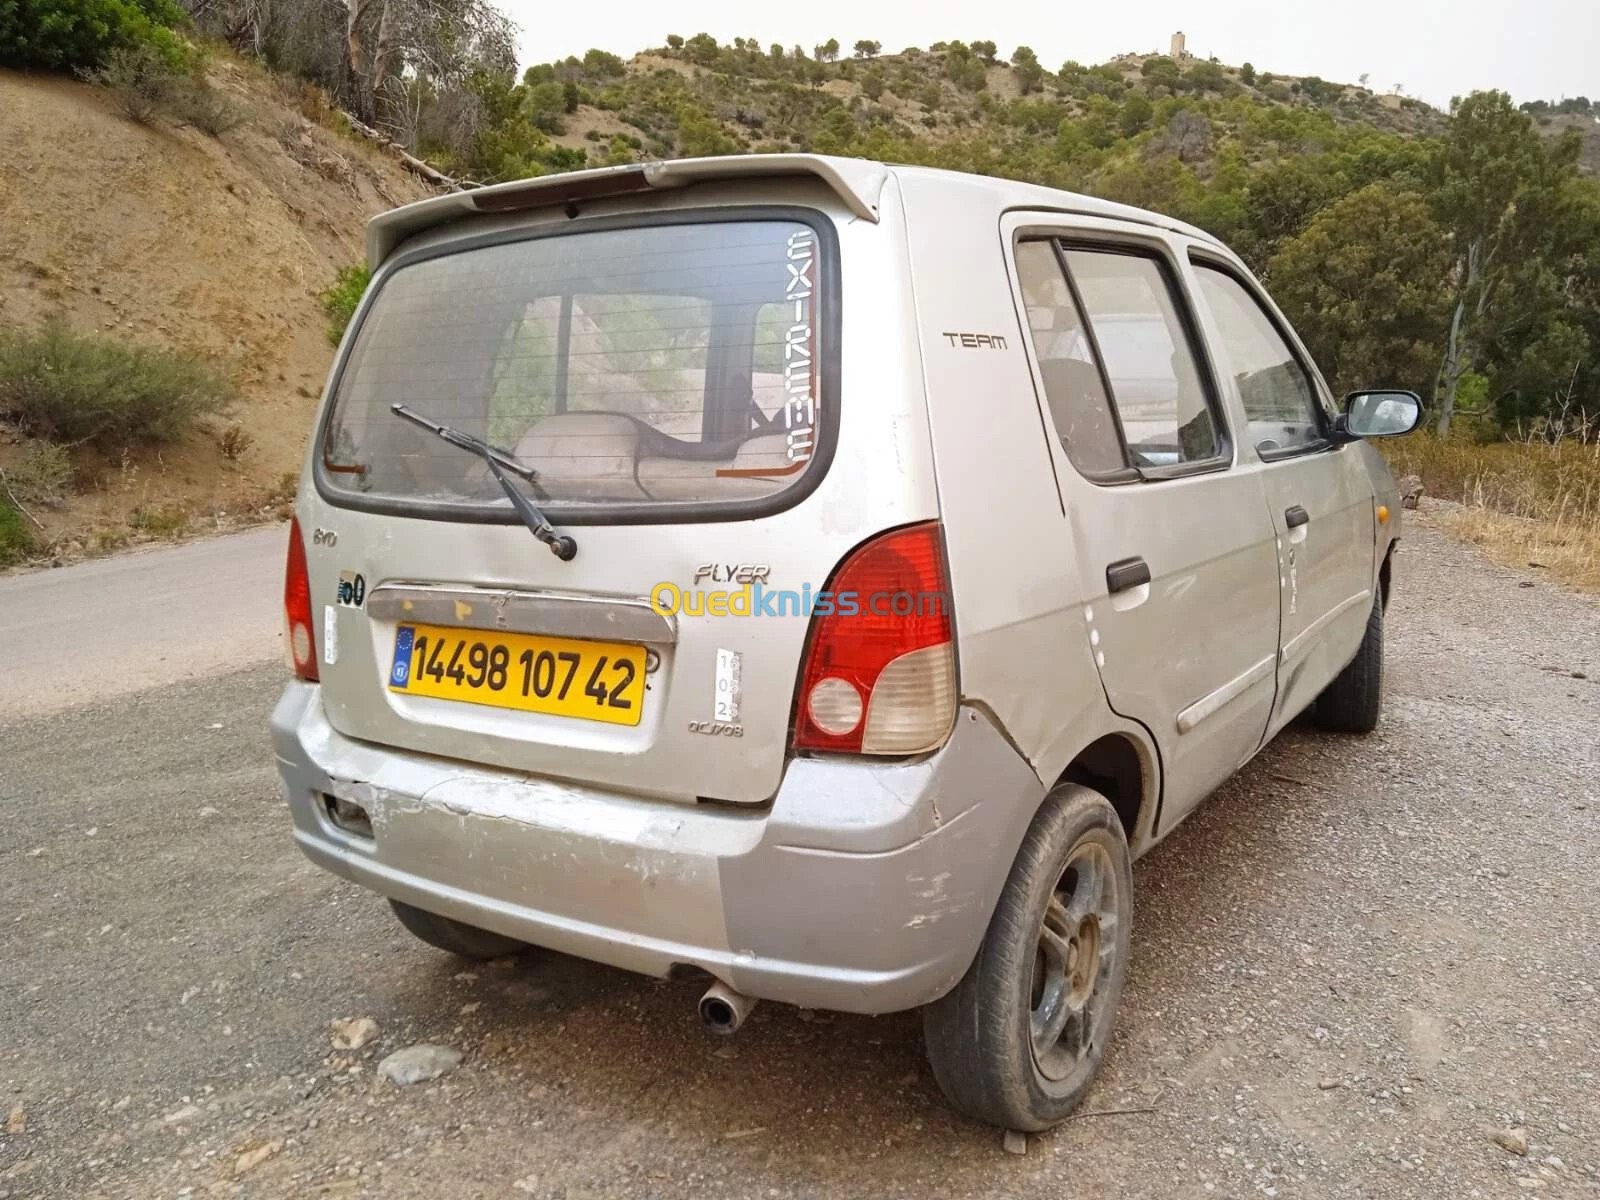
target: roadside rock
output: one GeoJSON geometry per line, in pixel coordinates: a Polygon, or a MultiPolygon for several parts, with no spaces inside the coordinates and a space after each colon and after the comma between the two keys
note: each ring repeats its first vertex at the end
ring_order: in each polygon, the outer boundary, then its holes
{"type": "Polygon", "coordinates": [[[7,1134],[12,1135],[18,1135],[26,1132],[26,1116],[24,1105],[19,1101],[11,1107],[4,1127],[7,1134]]]}
{"type": "Polygon", "coordinates": [[[331,1041],[335,1049],[348,1051],[361,1049],[377,1037],[379,1032],[379,1027],[375,1020],[369,1017],[335,1019],[331,1024],[331,1041]]]}
{"type": "Polygon", "coordinates": [[[1519,1128],[1495,1130],[1491,1136],[1493,1141],[1507,1152],[1520,1156],[1525,1156],[1528,1151],[1528,1142],[1525,1130],[1519,1128]]]}
{"type": "Polygon", "coordinates": [[[378,1068],[379,1075],[403,1086],[434,1079],[454,1069],[462,1061],[462,1052],[449,1047],[424,1043],[398,1050],[382,1060],[378,1068]]]}
{"type": "Polygon", "coordinates": [[[1400,480],[1397,485],[1401,496],[1402,507],[1406,509],[1418,509],[1420,499],[1425,489],[1422,479],[1415,475],[1407,475],[1400,480]]]}
{"type": "Polygon", "coordinates": [[[233,1173],[236,1178],[260,1165],[279,1151],[283,1145],[282,1139],[274,1139],[260,1144],[238,1155],[234,1163],[233,1173]]]}
{"type": "Polygon", "coordinates": [[[1028,1139],[1026,1134],[1020,1131],[1012,1130],[1006,1130],[1003,1139],[1003,1148],[1008,1153],[1021,1156],[1026,1156],[1028,1148],[1028,1139]]]}

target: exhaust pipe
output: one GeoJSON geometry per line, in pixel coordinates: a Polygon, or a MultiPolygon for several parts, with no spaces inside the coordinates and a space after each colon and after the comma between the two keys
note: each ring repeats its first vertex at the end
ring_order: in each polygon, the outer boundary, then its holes
{"type": "Polygon", "coordinates": [[[735,991],[719,981],[713,984],[704,994],[699,1002],[699,1014],[704,1025],[712,1033],[724,1036],[732,1035],[739,1029],[757,1003],[756,999],[735,991]]]}

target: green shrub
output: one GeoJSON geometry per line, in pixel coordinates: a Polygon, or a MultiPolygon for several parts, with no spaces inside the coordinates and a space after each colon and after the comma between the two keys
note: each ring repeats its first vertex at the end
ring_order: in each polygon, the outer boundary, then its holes
{"type": "Polygon", "coordinates": [[[62,69],[91,68],[101,65],[114,49],[150,45],[176,70],[185,66],[191,54],[172,28],[185,25],[188,19],[175,0],[0,0],[0,65],[62,69]]]}
{"type": "Polygon", "coordinates": [[[26,517],[0,492],[0,566],[9,566],[26,558],[34,550],[34,541],[26,517]]]}
{"type": "Polygon", "coordinates": [[[173,538],[182,534],[189,525],[189,515],[180,505],[155,505],[136,509],[130,514],[129,523],[132,528],[156,538],[173,538]]]}
{"type": "Polygon", "coordinates": [[[85,80],[108,89],[125,115],[141,123],[150,124],[159,114],[195,127],[215,137],[248,119],[249,111],[226,97],[207,82],[197,59],[187,71],[176,70],[157,47],[147,44],[115,49],[108,54],[104,65],[98,70],[80,72],[85,80]]]}
{"type": "Polygon", "coordinates": [[[122,345],[97,336],[76,334],[55,322],[38,331],[0,330],[0,412],[25,434],[67,444],[91,442],[111,450],[130,445],[167,442],[184,436],[200,416],[225,411],[236,399],[236,387],[217,368],[196,356],[152,348],[122,345]]]}
{"type": "Polygon", "coordinates": [[[329,319],[327,335],[331,344],[338,346],[370,282],[371,274],[369,267],[365,263],[341,268],[338,272],[335,283],[321,294],[320,301],[325,314],[329,319]]]}
{"type": "Polygon", "coordinates": [[[149,124],[167,106],[184,80],[156,46],[144,44],[116,48],[108,53],[100,70],[82,72],[85,80],[108,89],[119,108],[126,116],[140,123],[149,124]]]}
{"type": "Polygon", "coordinates": [[[211,136],[215,137],[247,121],[251,114],[249,109],[231,100],[201,76],[192,75],[181,80],[167,100],[166,111],[172,118],[192,126],[211,136]]]}

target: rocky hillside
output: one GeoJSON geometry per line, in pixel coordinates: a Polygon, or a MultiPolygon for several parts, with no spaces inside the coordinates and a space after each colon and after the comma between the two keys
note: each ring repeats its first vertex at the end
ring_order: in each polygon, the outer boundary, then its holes
{"type": "MultiPolygon", "coordinates": [[[[315,94],[228,56],[214,56],[209,70],[212,85],[234,105],[241,123],[215,136],[159,118],[140,124],[120,112],[112,92],[67,78],[0,70],[0,141],[6,152],[0,175],[0,328],[36,327],[49,319],[117,341],[200,353],[228,372],[240,387],[236,409],[162,449],[102,452],[86,446],[72,449],[73,486],[64,504],[28,506],[46,530],[35,540],[56,559],[182,529],[201,530],[274,506],[301,460],[307,427],[331,354],[319,297],[341,268],[363,257],[363,225],[371,214],[425,195],[422,185],[384,153],[308,118],[332,119],[315,94]]],[[[17,460],[24,442],[0,426],[0,470],[17,460]]]]}
{"type": "Polygon", "coordinates": [[[720,135],[750,151],[811,148],[817,137],[837,139],[857,132],[938,143],[959,142],[980,136],[1008,143],[1020,126],[1027,134],[1058,133],[1060,122],[1106,119],[1111,127],[1103,149],[1150,126],[1141,103],[1206,112],[1235,125],[1250,111],[1301,110],[1325,113],[1336,125],[1362,124],[1401,135],[1437,133],[1444,115],[1418,100],[1310,77],[1280,75],[1190,58],[1128,54],[1094,67],[1068,62],[1058,71],[1045,70],[1023,47],[1011,62],[997,56],[992,43],[937,43],[929,50],[910,48],[902,53],[796,59],[794,47],[780,58],[751,44],[709,50],[692,39],[685,48],[664,47],[638,54],[608,77],[605,56],[532,68],[533,81],[582,79],[570,121],[557,117],[557,145],[591,150],[613,137],[637,138],[643,151],[659,157],[681,151],[683,137],[715,143],[720,135]],[[686,103],[712,117],[711,128],[691,120],[689,130],[678,128],[679,109],[686,103]],[[850,120],[833,114],[842,106],[850,120]]]}

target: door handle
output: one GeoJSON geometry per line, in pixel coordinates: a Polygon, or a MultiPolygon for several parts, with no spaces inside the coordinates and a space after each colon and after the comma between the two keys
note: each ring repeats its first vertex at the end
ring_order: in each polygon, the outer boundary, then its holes
{"type": "Polygon", "coordinates": [[[1133,557],[1114,562],[1106,567],[1106,580],[1109,593],[1115,593],[1127,590],[1151,582],[1151,574],[1149,566],[1142,557],[1133,557]]]}
{"type": "Polygon", "coordinates": [[[1305,508],[1299,505],[1295,505],[1288,508],[1285,513],[1286,528],[1293,529],[1308,524],[1310,517],[1305,508]]]}

